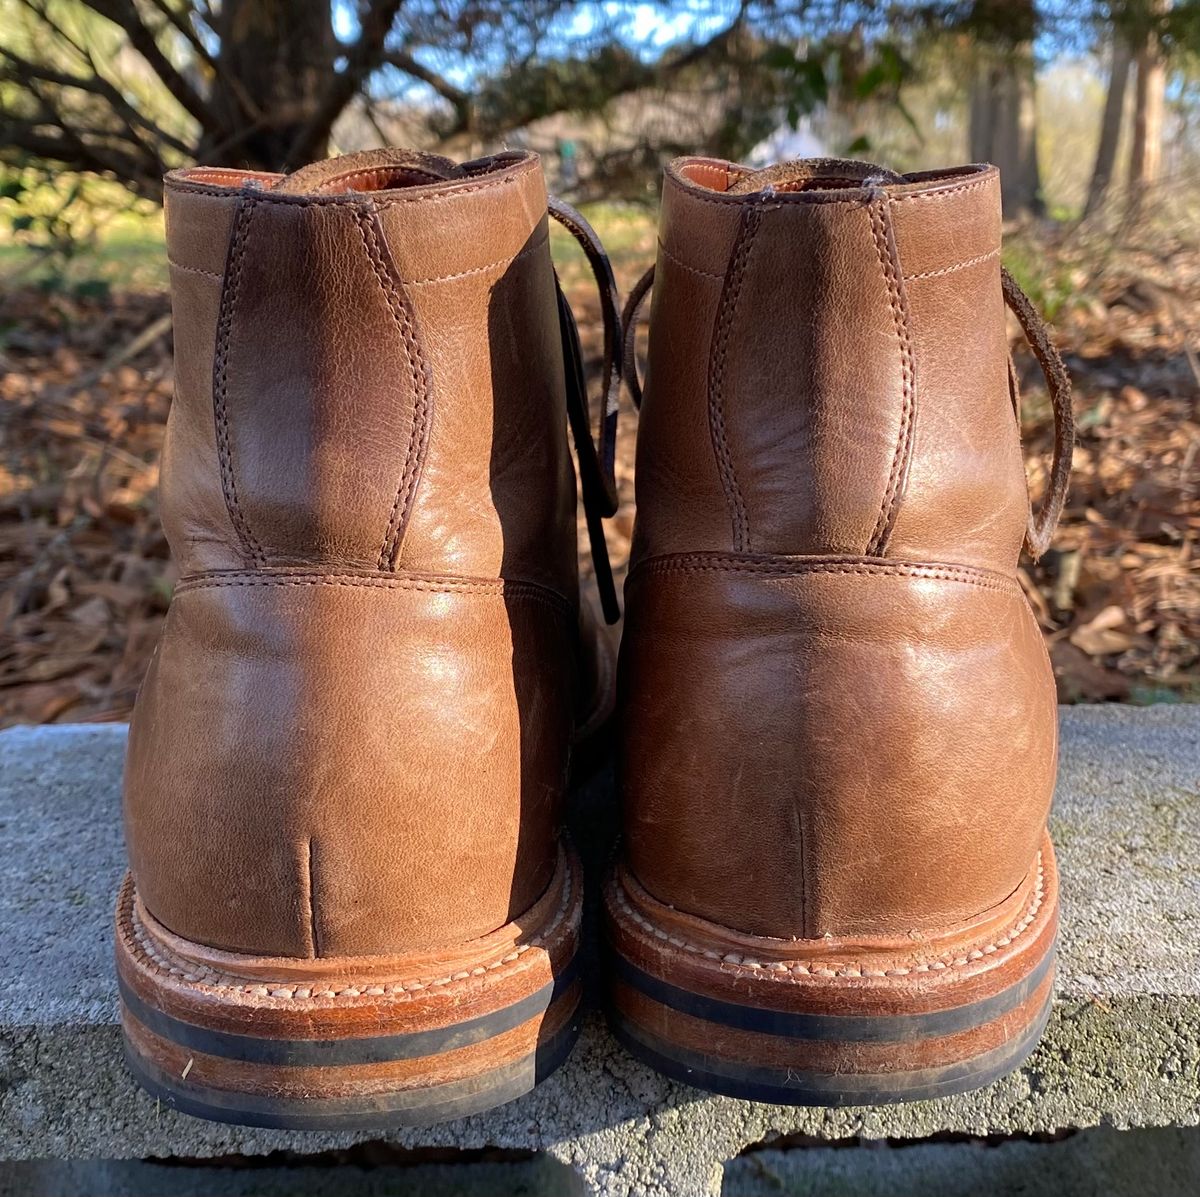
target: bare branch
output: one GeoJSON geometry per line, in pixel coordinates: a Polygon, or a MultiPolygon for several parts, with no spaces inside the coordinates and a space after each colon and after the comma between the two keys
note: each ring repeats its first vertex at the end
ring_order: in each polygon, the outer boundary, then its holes
{"type": "Polygon", "coordinates": [[[181,12],[170,5],[169,0],[149,0],[164,17],[188,42],[198,57],[211,69],[217,70],[217,62],[200,37],[190,19],[190,10],[181,12]]]}
{"type": "Polygon", "coordinates": [[[28,87],[38,81],[64,88],[77,90],[102,98],[125,127],[131,139],[137,142],[140,147],[159,156],[157,149],[152,149],[143,136],[145,134],[185,156],[190,156],[191,148],[179,139],[164,131],[154,122],[140,114],[125,98],[118,89],[101,74],[93,61],[93,75],[85,76],[56,71],[42,64],[31,62],[5,47],[0,46],[0,54],[11,66],[0,74],[28,87]]]}
{"type": "Polygon", "coordinates": [[[125,31],[133,48],[142,56],[169,92],[206,132],[214,132],[218,126],[217,118],[205,100],[170,61],[159,46],[153,32],[143,23],[134,5],[127,0],[83,0],[87,7],[112,21],[125,31]]]}
{"type": "Polygon", "coordinates": [[[348,50],[345,68],[333,76],[308,123],[295,138],[288,154],[288,165],[307,160],[326,139],[334,122],[364,84],[369,74],[379,65],[385,40],[403,0],[373,0],[363,18],[360,36],[348,50]]]}
{"type": "Polygon", "coordinates": [[[409,76],[425,84],[453,106],[457,117],[455,132],[469,132],[472,122],[472,107],[470,95],[421,63],[405,50],[392,50],[384,54],[382,62],[395,67],[409,76]]]}

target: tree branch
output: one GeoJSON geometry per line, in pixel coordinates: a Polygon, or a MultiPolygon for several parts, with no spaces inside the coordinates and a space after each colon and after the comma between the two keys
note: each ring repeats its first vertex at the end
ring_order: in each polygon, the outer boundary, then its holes
{"type": "Polygon", "coordinates": [[[204,44],[188,17],[171,6],[168,0],[150,0],[156,10],[185,38],[196,54],[210,69],[217,70],[217,61],[204,44]]]}
{"type": "Polygon", "coordinates": [[[86,6],[116,24],[125,31],[133,48],[141,55],[176,101],[197,121],[205,132],[215,132],[218,127],[217,118],[207,103],[167,57],[159,46],[152,31],[143,23],[134,6],[126,0],[82,0],[86,6]]]}
{"type": "Polygon", "coordinates": [[[158,150],[147,143],[141,134],[147,134],[185,156],[191,156],[191,147],[161,129],[153,122],[134,109],[117,88],[101,75],[92,62],[94,73],[90,76],[78,76],[29,61],[5,47],[0,46],[0,55],[12,65],[2,75],[29,88],[36,82],[48,83],[61,88],[74,89],[96,96],[106,102],[125,127],[129,135],[142,149],[152,152],[159,158],[158,150]]]}
{"type": "Polygon", "coordinates": [[[347,61],[343,70],[334,75],[306,125],[296,137],[288,153],[288,166],[308,160],[326,140],[334,122],[364,84],[369,74],[379,65],[385,40],[403,0],[373,0],[363,18],[360,35],[347,52],[347,61]]]}
{"type": "Polygon", "coordinates": [[[390,51],[383,55],[382,62],[395,67],[405,74],[429,86],[433,91],[451,104],[456,114],[456,123],[453,132],[469,132],[472,124],[473,112],[470,95],[415,59],[409,52],[399,49],[390,51]]]}

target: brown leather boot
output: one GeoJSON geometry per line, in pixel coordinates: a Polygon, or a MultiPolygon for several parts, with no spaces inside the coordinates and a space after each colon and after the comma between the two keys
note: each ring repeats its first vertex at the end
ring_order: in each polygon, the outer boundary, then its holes
{"type": "MultiPolygon", "coordinates": [[[[176,1108],[216,1119],[301,1128],[429,1122],[484,1108],[524,1092],[565,1057],[578,1029],[581,872],[559,829],[573,722],[595,725],[606,703],[603,663],[579,653],[575,478],[567,440],[568,409],[580,439],[590,516],[611,510],[611,418],[598,457],[591,443],[574,330],[550,264],[544,179],[534,154],[507,154],[462,165],[428,155],[383,150],[318,164],[286,177],[213,169],[176,171],[166,179],[167,243],[172,269],[177,385],[162,466],[161,514],[181,576],[131,727],[124,796],[131,873],[118,897],[117,950],[128,1058],[141,1082],[176,1108]]],[[[607,275],[607,341],[615,359],[619,320],[607,275]]],[[[566,209],[578,237],[591,232],[566,209]]]]}
{"type": "Polygon", "coordinates": [[[1069,383],[1036,315],[1000,266],[1000,187],[996,169],[982,165],[903,177],[862,163],[796,162],[763,171],[693,157],[667,168],[636,479],[638,507],[621,663],[625,853],[607,892],[617,1035],[666,1074],[728,1094],[791,1103],[861,1103],[933,1096],[977,1086],[1012,1068],[1032,1050],[1050,1009],[1058,888],[1046,822],[1056,771],[1056,691],[1043,641],[1015,573],[1023,540],[1040,553],[1062,508],[1071,447],[1069,383]],[[1025,328],[1050,381],[1059,437],[1046,504],[1031,520],[1005,329],[1006,298],[1025,328]]]}

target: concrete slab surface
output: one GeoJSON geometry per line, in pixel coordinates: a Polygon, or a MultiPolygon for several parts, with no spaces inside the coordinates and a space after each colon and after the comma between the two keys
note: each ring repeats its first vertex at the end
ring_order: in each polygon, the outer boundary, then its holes
{"type": "MultiPolygon", "coordinates": [[[[1045,1041],[1024,1069],[974,1094],[902,1106],[828,1110],[778,1107],[714,1097],[666,1080],[636,1062],[613,1042],[594,1013],[568,1064],[529,1096],[483,1116],[385,1136],[399,1147],[541,1151],[571,1167],[586,1193],[686,1196],[719,1193],[723,1165],[747,1149],[796,1136],[918,1139],[941,1132],[1002,1135],[1087,1127],[1191,1127],[1200,1124],[1200,706],[1064,708],[1062,765],[1053,825],[1063,878],[1063,925],[1057,998],[1045,1041]]],[[[381,1136],[276,1132],[212,1124],[164,1109],[134,1086],[121,1061],[111,950],[111,904],[123,869],[118,789],[126,730],[116,725],[19,728],[0,733],[0,935],[4,965],[0,997],[0,1158],[78,1161],[325,1151],[381,1136]]],[[[604,828],[611,826],[611,784],[602,774],[576,799],[593,863],[603,857],[604,828]]]]}

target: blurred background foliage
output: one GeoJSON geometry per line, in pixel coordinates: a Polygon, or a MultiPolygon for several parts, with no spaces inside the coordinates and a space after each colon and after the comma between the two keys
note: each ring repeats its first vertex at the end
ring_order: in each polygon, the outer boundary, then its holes
{"type": "MultiPolygon", "coordinates": [[[[1008,267],[1053,322],[1074,376],[1080,437],[1071,499],[1054,552],[1022,570],[1066,701],[1200,699],[1200,581],[1194,554],[1200,527],[1200,0],[332,0],[0,0],[0,721],[122,717],[127,714],[174,581],[155,511],[158,454],[173,383],[160,199],[163,171],[194,162],[286,171],[323,155],[397,143],[465,158],[517,145],[542,153],[551,187],[588,210],[626,288],[655,255],[654,211],[662,162],[679,152],[707,152],[757,164],[804,155],[855,155],[906,171],[986,159],[1002,168],[1008,267]]],[[[1014,331],[1013,351],[1027,391],[1024,411],[1031,489],[1042,487],[1051,426],[1044,392],[1014,331]]],[[[556,233],[555,255],[593,352],[600,335],[579,260],[556,233]]],[[[621,441],[622,510],[609,529],[618,561],[632,529],[633,412],[621,441]]]]}

